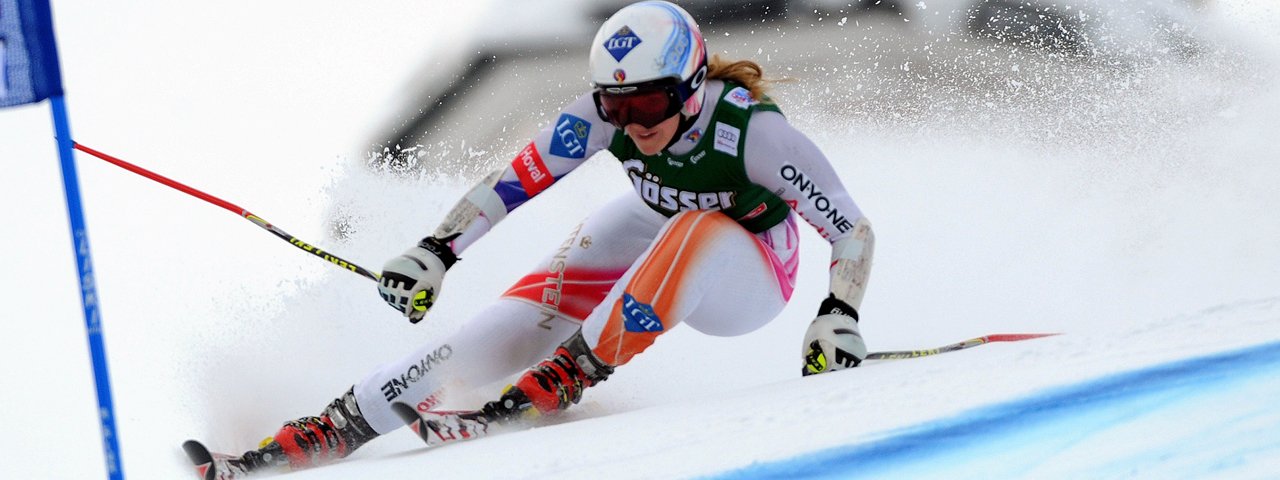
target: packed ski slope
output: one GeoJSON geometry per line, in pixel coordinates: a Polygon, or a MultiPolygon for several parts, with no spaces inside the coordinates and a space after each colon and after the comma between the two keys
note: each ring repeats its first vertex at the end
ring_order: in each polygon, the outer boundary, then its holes
{"type": "MultiPolygon", "coordinates": [[[[947,63],[1017,73],[988,92],[948,89],[945,74],[903,87],[901,102],[830,109],[821,83],[840,84],[846,77],[816,73],[779,91],[789,117],[824,149],[876,228],[880,243],[861,325],[872,350],[930,347],[993,332],[1063,332],[1062,336],[875,365],[844,373],[798,379],[799,339],[826,285],[824,242],[806,233],[800,282],[793,304],[772,324],[743,338],[713,338],[679,328],[596,389],[563,422],[426,452],[406,430],[375,441],[344,463],[284,478],[640,478],[816,475],[1010,477],[1274,477],[1280,469],[1276,342],[1280,342],[1280,166],[1275,162],[1280,146],[1280,15],[1270,1],[1241,1],[1212,11],[1203,54],[1187,60],[1152,53],[1147,62],[1048,69],[1061,61],[1000,49],[976,50],[947,63]]],[[[179,442],[193,436],[228,452],[250,448],[287,418],[312,415],[371,368],[411,351],[419,341],[454,330],[554,247],[598,203],[628,190],[614,162],[598,158],[499,226],[453,269],[430,321],[413,327],[381,303],[371,282],[312,259],[228,213],[82,155],[80,165],[114,384],[124,468],[130,478],[186,478],[179,442]]],[[[432,228],[473,179],[389,175],[362,167],[368,129],[419,63],[402,58],[402,51],[429,51],[475,25],[480,12],[414,2],[322,9],[243,2],[226,5],[54,3],[76,139],[237,202],[287,230],[372,269],[432,228]],[[332,219],[340,219],[344,240],[334,239],[332,219]]],[[[0,153],[6,181],[0,195],[7,273],[0,278],[0,478],[103,478],[91,381],[48,116],[40,107],[0,111],[0,153]]],[[[467,161],[501,161],[509,152],[470,152],[467,161]]]]}

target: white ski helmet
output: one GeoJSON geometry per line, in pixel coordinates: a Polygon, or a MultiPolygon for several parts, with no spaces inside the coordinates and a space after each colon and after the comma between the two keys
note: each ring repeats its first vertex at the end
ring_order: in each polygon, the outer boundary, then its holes
{"type": "MultiPolygon", "coordinates": [[[[665,1],[643,1],[622,8],[603,23],[593,40],[589,56],[589,67],[591,80],[597,92],[597,107],[600,95],[625,95],[640,89],[659,88],[669,91],[672,103],[668,117],[678,112],[690,117],[700,113],[705,92],[702,87],[706,77],[707,59],[705,43],[698,26],[690,14],[678,6],[665,1]]],[[[603,106],[600,110],[602,118],[608,119],[603,106]]]]}

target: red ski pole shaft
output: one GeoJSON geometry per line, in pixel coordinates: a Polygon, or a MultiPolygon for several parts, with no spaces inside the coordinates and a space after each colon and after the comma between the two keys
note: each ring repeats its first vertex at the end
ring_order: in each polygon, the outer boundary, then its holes
{"type": "Polygon", "coordinates": [[[353,263],[331,254],[283,231],[265,220],[236,205],[156,173],[78,143],[74,143],[74,148],[95,157],[139,175],[170,187],[235,213],[300,249],[325,260],[339,267],[358,274],[375,281],[379,280],[379,276],[353,263]]]}

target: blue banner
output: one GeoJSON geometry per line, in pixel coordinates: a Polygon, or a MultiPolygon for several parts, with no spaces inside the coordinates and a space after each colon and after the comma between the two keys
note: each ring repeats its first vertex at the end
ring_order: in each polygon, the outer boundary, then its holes
{"type": "Polygon", "coordinates": [[[0,0],[0,107],[37,102],[63,94],[56,46],[54,38],[51,12],[48,0],[0,0]]]}

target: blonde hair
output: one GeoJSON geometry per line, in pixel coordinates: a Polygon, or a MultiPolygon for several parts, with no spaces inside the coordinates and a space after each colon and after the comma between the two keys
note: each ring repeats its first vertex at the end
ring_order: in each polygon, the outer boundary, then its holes
{"type": "Polygon", "coordinates": [[[712,79],[728,80],[740,84],[749,90],[753,99],[758,100],[763,99],[772,82],[763,77],[763,68],[757,63],[750,60],[743,60],[731,61],[722,58],[718,53],[709,60],[707,78],[712,79]]]}

